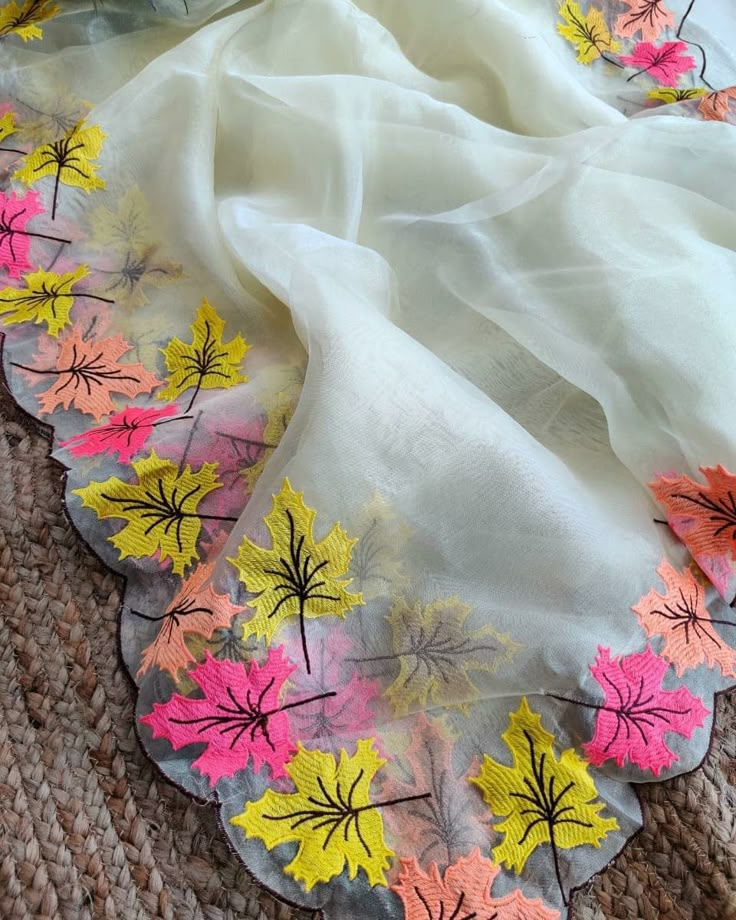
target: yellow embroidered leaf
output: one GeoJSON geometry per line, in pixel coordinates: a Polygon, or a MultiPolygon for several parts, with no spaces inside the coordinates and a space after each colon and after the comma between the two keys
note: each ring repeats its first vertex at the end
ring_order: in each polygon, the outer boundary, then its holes
{"type": "Polygon", "coordinates": [[[265,446],[261,451],[256,462],[242,470],[242,475],[245,481],[247,494],[252,494],[269,458],[279,443],[285,432],[294,411],[292,403],[285,398],[278,402],[274,408],[268,411],[266,424],[263,431],[262,441],[265,446]]]}
{"type": "Polygon", "coordinates": [[[6,314],[2,320],[6,325],[25,322],[45,323],[50,335],[57,337],[60,330],[71,323],[70,313],[75,301],[75,297],[82,296],[98,300],[103,299],[87,293],[73,293],[74,286],[90,273],[87,266],[81,265],[73,272],[58,274],[41,270],[23,276],[25,287],[20,289],[8,288],[0,291],[0,314],[6,314]]]}
{"type": "Polygon", "coordinates": [[[580,63],[589,64],[606,52],[617,53],[621,47],[619,42],[613,40],[601,10],[591,6],[587,13],[583,13],[579,4],[573,0],[563,0],[559,7],[559,13],[565,24],[557,23],[557,30],[565,39],[574,45],[577,51],[577,59],[580,63]]]}
{"type": "Polygon", "coordinates": [[[149,244],[152,234],[152,229],[147,201],[139,186],[132,186],[119,201],[116,210],[105,207],[98,207],[89,214],[88,218],[91,234],[89,242],[93,248],[104,251],[112,247],[125,249],[142,247],[149,244]]]}
{"type": "Polygon", "coordinates": [[[43,177],[53,176],[55,180],[52,209],[52,219],[55,218],[60,184],[82,188],[88,193],[96,189],[105,189],[105,181],[96,176],[96,172],[99,167],[93,162],[101,153],[103,142],[107,135],[97,126],[84,127],[84,122],[80,122],[57,141],[38,147],[24,159],[24,165],[14,173],[13,179],[20,181],[30,187],[43,177]]]}
{"type": "Polygon", "coordinates": [[[539,715],[532,712],[524,697],[518,710],[510,715],[510,725],[502,737],[513,758],[513,766],[506,766],[485,754],[478,776],[469,779],[481,792],[493,815],[506,818],[495,826],[495,831],[504,834],[504,841],[492,851],[495,860],[520,874],[533,851],[543,843],[552,847],[556,870],[558,866],[558,850],[585,845],[599,846],[608,833],[618,830],[616,818],[601,818],[600,813],[606,805],[596,800],[597,790],[589,773],[587,763],[571,749],[565,750],[557,760],[553,747],[554,736],[544,729],[539,715]]]}
{"type": "Polygon", "coordinates": [[[225,324],[205,298],[191,327],[193,339],[190,345],[174,337],[162,351],[168,371],[169,386],[158,394],[158,398],[172,401],[189,389],[195,389],[186,411],[190,411],[200,389],[228,388],[247,381],[247,377],[239,373],[244,356],[250,347],[239,333],[226,344],[222,340],[225,324]]]}
{"type": "Polygon", "coordinates": [[[53,0],[27,0],[20,5],[13,0],[0,10],[0,38],[15,32],[24,42],[33,39],[39,39],[43,38],[43,31],[35,24],[53,18],[59,11],[59,7],[54,4],[53,0]]]}
{"type": "Polygon", "coordinates": [[[339,524],[335,524],[323,540],[317,542],[312,534],[316,512],[305,505],[302,494],[292,490],[289,480],[285,478],[281,491],[273,497],[273,508],[265,518],[265,523],[271,535],[272,549],[265,549],[245,537],[240,545],[237,557],[228,559],[236,568],[246,589],[257,596],[248,604],[257,612],[243,627],[243,639],[256,635],[270,641],[284,619],[298,615],[307,674],[311,672],[305,629],[305,618],[316,618],[327,615],[344,616],[352,607],[363,603],[362,597],[347,590],[351,583],[346,577],[355,540],[351,540],[339,524]]]}
{"type": "Polygon", "coordinates": [[[648,90],[647,97],[668,104],[700,98],[707,95],[708,89],[694,87],[686,88],[682,88],[661,86],[654,89],[648,90]]]}
{"type": "Polygon", "coordinates": [[[380,808],[428,797],[426,793],[387,802],[372,802],[370,798],[371,780],[386,762],[374,751],[372,739],[357,740],[355,756],[349,757],[343,749],[338,762],[333,755],[317,751],[307,751],[299,744],[297,753],[286,769],[297,791],[293,794],[282,794],[269,789],[260,800],[246,804],[244,812],[231,819],[231,823],[242,828],[247,837],[260,839],[269,850],[283,843],[299,843],[296,854],[284,870],[310,891],[316,883],[327,882],[342,873],[347,862],[349,879],[355,879],[359,869],[363,869],[371,885],[386,885],[385,872],[394,853],[385,845],[380,808]]]}
{"type": "Polygon", "coordinates": [[[83,506],[94,510],[99,518],[120,518],[126,521],[124,528],[108,539],[118,551],[121,559],[129,557],[142,558],[160,553],[161,562],[171,559],[173,573],[183,574],[185,567],[198,557],[196,545],[201,529],[201,521],[213,517],[197,514],[197,507],[206,495],[221,486],[215,474],[217,463],[205,463],[194,472],[188,464],[181,473],[171,461],[158,457],[154,450],[150,455],[131,464],[138,481],[132,485],[114,477],[73,491],[82,498],[83,506]]]}
{"type": "Polygon", "coordinates": [[[408,539],[409,526],[397,517],[390,503],[376,491],[352,523],[352,528],[359,536],[359,543],[352,560],[351,571],[355,585],[361,592],[366,601],[397,594],[409,587],[409,581],[402,562],[401,553],[408,539]]]}
{"type": "MultiPolygon", "coordinates": [[[[0,115],[0,143],[6,139],[6,138],[15,133],[16,129],[15,113],[11,110],[8,110],[0,115]]],[[[0,106],[0,111],[2,111],[3,106],[0,106]]]]}
{"type": "Polygon", "coordinates": [[[499,633],[488,625],[471,631],[465,625],[471,609],[456,597],[438,600],[423,606],[419,601],[411,605],[402,597],[395,602],[388,618],[392,630],[394,653],[360,660],[364,661],[393,659],[399,661],[399,674],[386,692],[397,715],[405,715],[413,708],[422,709],[428,707],[430,699],[434,705],[463,705],[477,698],[478,690],[470,676],[474,672],[494,673],[500,665],[511,660],[521,647],[506,634],[499,633]]]}

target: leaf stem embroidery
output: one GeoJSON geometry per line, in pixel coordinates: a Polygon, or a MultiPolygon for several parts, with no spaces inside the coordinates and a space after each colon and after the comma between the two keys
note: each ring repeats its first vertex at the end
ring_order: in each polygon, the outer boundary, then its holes
{"type": "Polygon", "coordinates": [[[328,565],[329,559],[314,564],[311,553],[305,553],[302,558],[305,538],[303,534],[297,539],[294,518],[291,510],[287,508],[285,512],[289,525],[289,559],[280,558],[280,569],[265,569],[264,573],[282,580],[276,589],[285,591],[274,608],[268,615],[269,619],[275,616],[283,604],[291,598],[298,599],[298,612],[302,647],[307,673],[311,673],[311,669],[306,637],[304,613],[306,603],[311,599],[321,599],[338,602],[340,598],[333,595],[318,593],[319,589],[327,583],[323,580],[315,581],[318,572],[328,565]]]}
{"type": "Polygon", "coordinates": [[[705,48],[696,42],[683,38],[681,34],[683,29],[696,1],[691,0],[680,22],[675,35],[687,44],[695,47],[701,52],[702,58],[702,65],[699,76],[702,81],[709,89],[714,90],[714,87],[706,80],[705,75],[707,64],[707,58],[705,48]]]}

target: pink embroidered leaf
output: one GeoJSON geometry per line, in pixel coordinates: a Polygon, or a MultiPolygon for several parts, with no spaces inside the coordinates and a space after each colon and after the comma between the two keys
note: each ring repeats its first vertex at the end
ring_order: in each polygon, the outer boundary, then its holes
{"type": "Polygon", "coordinates": [[[437,864],[432,864],[427,872],[423,871],[415,858],[403,858],[397,883],[392,886],[403,902],[406,920],[517,920],[558,920],[559,911],[546,907],[540,899],[529,900],[518,888],[504,896],[496,898],[490,897],[490,890],[500,870],[476,848],[467,856],[461,857],[441,875],[437,864]]]}
{"type": "Polygon", "coordinates": [[[725,121],[732,113],[730,106],[731,101],[736,99],[736,86],[732,86],[721,90],[712,92],[703,97],[698,106],[698,110],[706,121],[725,121]]]}
{"type": "Polygon", "coordinates": [[[97,420],[110,413],[115,407],[111,397],[113,393],[131,397],[152,391],[162,382],[140,364],[122,364],[117,360],[130,349],[130,345],[119,335],[107,338],[85,340],[80,329],[76,327],[60,342],[55,367],[40,368],[12,363],[30,377],[51,376],[56,378],[52,386],[38,395],[41,413],[47,415],[52,413],[59,405],[68,410],[72,404],[81,412],[90,414],[97,420]]]}
{"type": "Polygon", "coordinates": [[[154,703],[154,711],[140,719],[153,730],[153,738],[166,738],[175,750],[202,741],[208,747],[191,765],[208,778],[212,787],[222,776],[232,776],[250,763],[257,773],[265,763],[275,780],[286,775],[284,768],[296,749],[290,738],[289,710],[304,704],[304,699],[280,704],[279,697],[286,680],[296,667],[284,656],[282,647],[269,649],[268,659],[262,667],[256,660],[249,665],[217,660],[207,651],[204,663],[191,671],[190,675],[205,694],[200,700],[175,693],[165,704],[154,703]]]}
{"type": "Polygon", "coordinates": [[[640,31],[643,41],[650,42],[656,40],[665,28],[674,27],[674,14],[664,6],[664,0],[622,0],[620,1],[630,9],[618,17],[614,26],[614,33],[622,37],[630,38],[640,31]]]}
{"type": "Polygon", "coordinates": [[[232,620],[243,609],[231,603],[229,595],[217,593],[210,581],[214,571],[214,562],[198,566],[184,582],[161,617],[152,617],[133,611],[134,615],[147,619],[157,619],[161,621],[161,627],[155,639],[143,652],[141,665],[138,673],[139,677],[155,665],[168,672],[176,681],[178,672],[196,660],[187,647],[185,639],[189,633],[210,638],[216,629],[228,627],[232,620]]]}
{"type": "Polygon", "coordinates": [[[89,457],[101,454],[111,455],[117,452],[119,461],[126,464],[144,447],[155,428],[164,419],[185,419],[191,416],[177,416],[177,406],[167,405],[161,409],[129,407],[118,413],[112,414],[108,423],[88,430],[60,443],[60,447],[67,447],[74,457],[89,457]]]}
{"type": "Polygon", "coordinates": [[[688,567],[680,573],[664,559],[657,571],[666,587],[665,595],[653,590],[645,595],[632,608],[649,637],[661,636],[665,639],[661,655],[674,665],[678,676],[682,676],[685,670],[695,668],[704,662],[710,667],[718,666],[725,677],[736,677],[736,651],[721,638],[713,627],[714,622],[730,626],[736,626],[736,622],[713,621],[705,605],[705,591],[688,567]]]}
{"type": "Polygon", "coordinates": [[[49,240],[68,244],[70,241],[29,229],[27,225],[30,220],[44,213],[44,209],[40,202],[39,192],[29,192],[22,198],[13,192],[7,193],[0,191],[0,268],[5,266],[10,277],[19,278],[21,274],[31,270],[32,266],[28,259],[31,241],[34,238],[49,240]]]}
{"type": "Polygon", "coordinates": [[[701,727],[708,712],[700,698],[695,697],[685,685],[673,691],[663,689],[661,683],[669,664],[648,646],[643,653],[611,657],[609,649],[601,647],[595,663],[590,669],[605,694],[605,703],[597,707],[596,727],[593,739],[583,746],[590,763],[597,766],[613,758],[620,767],[628,760],[643,769],[650,769],[657,777],[663,768],[669,768],[678,758],[665,742],[664,735],[673,732],[689,739],[695,728],[701,727]]]}
{"type": "Polygon", "coordinates": [[[639,42],[635,47],[632,54],[621,56],[620,61],[630,67],[636,68],[636,73],[627,79],[631,80],[642,73],[647,73],[660,83],[667,86],[676,86],[681,74],[685,73],[694,68],[696,64],[695,59],[691,56],[681,56],[687,49],[686,43],[679,41],[675,42],[665,42],[658,47],[649,42],[639,42]]]}
{"type": "Polygon", "coordinates": [[[726,598],[733,575],[732,560],[736,558],[736,478],[721,465],[714,467],[704,467],[700,470],[706,480],[706,485],[695,482],[686,476],[661,476],[649,485],[656,498],[665,509],[669,526],[677,536],[687,547],[702,570],[706,573],[722,596],[726,598]]]}
{"type": "MultiPolygon", "coordinates": [[[[390,799],[407,795],[419,788],[431,790],[433,797],[413,803],[412,814],[417,836],[417,855],[421,865],[431,860],[443,868],[475,846],[487,846],[489,830],[484,820],[486,811],[481,798],[474,794],[471,787],[453,766],[452,758],[456,740],[441,721],[428,719],[424,714],[417,714],[408,749],[398,766],[403,768],[405,779],[394,769],[388,774],[381,793],[390,799]]],[[[400,815],[390,815],[387,809],[386,821],[400,839],[404,832],[400,815]]]]}

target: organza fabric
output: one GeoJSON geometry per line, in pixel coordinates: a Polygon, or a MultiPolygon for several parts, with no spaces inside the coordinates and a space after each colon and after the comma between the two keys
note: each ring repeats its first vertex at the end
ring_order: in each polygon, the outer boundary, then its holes
{"type": "Polygon", "coordinates": [[[148,754],[175,784],[219,809],[224,834],[255,877],[283,899],[322,911],[327,920],[483,916],[552,920],[574,891],[608,863],[641,825],[634,785],[691,770],[707,752],[714,696],[736,678],[732,557],[689,546],[683,517],[659,510],[647,483],[736,462],[732,420],[736,209],[731,98],[712,96],[735,79],[736,18],[728,3],[653,3],[664,22],[657,42],[689,40],[672,105],[652,93],[668,85],[616,56],[642,57],[643,32],[617,37],[616,20],[637,3],[562,5],[546,0],[269,0],[259,3],[59,3],[35,41],[9,31],[0,44],[2,103],[13,130],[0,140],[4,230],[0,227],[0,300],[6,380],[19,404],[53,427],[55,456],[66,466],[67,508],[85,541],[126,580],[120,650],[138,689],[137,730],[148,754]],[[594,10],[610,31],[587,52],[557,30],[594,10]]]}

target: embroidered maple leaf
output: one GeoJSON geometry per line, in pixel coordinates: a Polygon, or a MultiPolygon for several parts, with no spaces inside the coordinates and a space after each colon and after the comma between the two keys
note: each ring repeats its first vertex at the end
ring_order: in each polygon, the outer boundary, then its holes
{"type": "Polygon", "coordinates": [[[346,577],[355,540],[351,540],[339,524],[335,524],[321,542],[314,539],[313,530],[316,512],[305,505],[302,493],[294,492],[288,479],[284,479],[281,491],[273,497],[273,507],[264,520],[271,535],[272,549],[265,549],[244,537],[236,557],[227,559],[235,566],[246,589],[257,596],[250,604],[255,608],[256,614],[244,624],[244,638],[254,634],[270,641],[282,622],[292,616],[298,616],[306,671],[310,673],[311,668],[306,637],[305,619],[330,615],[342,617],[353,607],[363,603],[361,595],[348,592],[351,580],[346,577]]]}
{"type": "Polygon", "coordinates": [[[60,341],[55,368],[38,368],[10,362],[16,367],[33,376],[55,376],[56,380],[51,387],[38,395],[41,412],[48,415],[61,405],[66,410],[73,404],[79,411],[92,415],[97,421],[115,408],[110,394],[116,393],[130,397],[149,392],[159,385],[160,381],[140,364],[122,364],[117,360],[131,348],[121,335],[107,338],[84,340],[80,329],[76,326],[60,341]]]}
{"type": "Polygon", "coordinates": [[[673,732],[689,739],[696,728],[701,727],[708,712],[700,698],[694,696],[687,687],[681,686],[676,690],[666,690],[660,685],[669,664],[648,646],[643,653],[612,657],[608,648],[599,647],[596,663],[589,668],[603,690],[605,698],[604,704],[582,704],[597,711],[594,738],[582,747],[593,766],[598,766],[610,759],[615,759],[618,766],[623,766],[626,760],[658,776],[663,768],[669,768],[678,758],[663,740],[666,733],[673,732]]]}
{"type": "Polygon", "coordinates": [[[540,716],[530,710],[526,698],[522,698],[519,710],[509,715],[510,725],[502,737],[513,758],[513,766],[506,766],[485,754],[479,776],[468,780],[479,788],[493,815],[505,818],[494,827],[505,839],[493,852],[494,860],[520,873],[531,855],[540,845],[548,844],[552,851],[556,875],[564,904],[568,903],[560,871],[558,850],[588,845],[598,848],[609,833],[620,829],[615,818],[600,817],[605,805],[596,800],[597,791],[586,764],[572,749],[564,750],[558,760],[553,749],[554,736],[543,728],[540,716]]]}
{"type": "Polygon", "coordinates": [[[153,730],[153,738],[166,738],[175,750],[199,742],[206,743],[206,749],[191,765],[208,778],[212,787],[224,776],[232,776],[251,762],[256,773],[266,764],[274,780],[286,775],[285,766],[296,749],[290,738],[289,711],[304,705],[309,700],[301,699],[279,702],[284,683],[296,667],[286,657],[281,648],[271,648],[264,666],[253,660],[247,668],[244,664],[218,660],[206,651],[205,662],[188,673],[203,692],[203,698],[186,697],[176,693],[164,704],[154,704],[153,712],[140,719],[153,730]]]}
{"type": "MultiPolygon", "coordinates": [[[[431,798],[413,804],[409,812],[414,824],[419,861],[423,866],[430,859],[443,868],[475,846],[487,846],[488,828],[484,820],[484,808],[481,800],[469,787],[466,781],[467,777],[452,765],[456,739],[439,720],[431,720],[421,713],[415,718],[409,746],[399,762],[405,780],[392,763],[381,793],[389,797],[405,795],[418,788],[427,789],[433,793],[431,798]]],[[[387,822],[399,839],[404,835],[406,818],[401,811],[387,813],[387,822]]]]}
{"type": "Polygon", "coordinates": [[[315,746],[324,751],[337,753],[348,746],[348,741],[374,732],[376,719],[371,708],[372,701],[378,696],[379,686],[377,681],[368,681],[354,672],[347,683],[340,675],[340,668],[349,645],[344,634],[337,628],[332,628],[325,637],[313,644],[312,669],[309,675],[301,668],[291,680],[295,689],[300,695],[313,697],[315,702],[294,711],[291,716],[296,728],[295,734],[310,748],[315,746]],[[333,695],[327,695],[327,691],[335,689],[333,695]]]}
{"type": "Polygon", "coordinates": [[[197,566],[189,577],[185,579],[164,613],[158,617],[132,610],[133,615],[145,619],[160,622],[161,626],[155,638],[142,652],[141,665],[138,672],[139,678],[155,665],[169,673],[176,681],[178,673],[196,660],[188,648],[185,640],[188,634],[197,634],[209,639],[216,629],[228,626],[234,617],[240,612],[241,608],[231,603],[229,595],[217,593],[211,583],[215,565],[211,563],[197,566]]]}
{"type": "Polygon", "coordinates": [[[499,898],[489,896],[492,886],[501,870],[475,848],[469,855],[460,858],[441,873],[436,863],[431,865],[428,872],[423,871],[415,858],[400,859],[401,870],[396,884],[390,887],[400,896],[404,906],[405,920],[558,920],[560,912],[547,907],[540,899],[529,900],[518,888],[499,898]]]}
{"type": "Polygon", "coordinates": [[[268,411],[265,425],[260,438],[251,439],[245,438],[236,445],[236,451],[246,462],[245,466],[241,468],[241,474],[245,484],[246,495],[252,494],[269,458],[280,442],[285,433],[294,411],[293,404],[285,398],[277,401],[276,405],[268,411]]]}
{"type": "Polygon", "coordinates": [[[227,343],[223,343],[224,322],[205,298],[202,302],[194,322],[191,326],[192,342],[188,344],[174,337],[162,351],[168,371],[168,387],[157,396],[161,399],[173,399],[190,389],[194,390],[186,411],[190,411],[199,392],[203,389],[228,388],[247,381],[248,377],[240,374],[240,366],[246,353],[250,347],[239,333],[227,343]]]}
{"type": "Polygon", "coordinates": [[[726,599],[733,576],[732,560],[736,557],[736,478],[721,465],[714,467],[704,467],[700,470],[706,480],[705,486],[685,476],[660,476],[648,486],[665,509],[669,526],[681,541],[685,544],[700,567],[708,576],[721,595],[726,599]]]}
{"type": "Polygon", "coordinates": [[[85,457],[117,454],[120,463],[129,463],[133,456],[140,452],[157,426],[172,421],[178,421],[190,418],[190,416],[178,416],[176,405],[167,405],[161,409],[128,407],[121,412],[112,414],[108,423],[85,431],[59,443],[60,447],[68,448],[71,454],[76,457],[85,457]]]}
{"type": "Polygon", "coordinates": [[[59,7],[51,0],[26,0],[21,5],[12,0],[0,10],[0,38],[15,33],[25,42],[34,39],[41,39],[43,35],[42,29],[38,27],[37,23],[49,20],[59,12],[59,7]]]}
{"type": "Polygon", "coordinates": [[[75,96],[68,87],[56,81],[40,80],[35,86],[24,81],[23,97],[18,100],[19,107],[27,109],[17,127],[17,135],[25,142],[34,145],[44,144],[57,140],[74,128],[77,124],[87,117],[92,108],[92,104],[75,96]]]}
{"type": "Polygon", "coordinates": [[[92,248],[104,252],[108,251],[112,247],[126,252],[132,249],[140,249],[149,245],[153,232],[147,199],[140,188],[134,185],[120,198],[115,209],[102,206],[91,211],[87,218],[90,229],[89,243],[92,248]]]}
{"type": "Polygon", "coordinates": [[[681,75],[693,69],[696,65],[695,59],[691,56],[682,56],[683,52],[687,50],[687,44],[680,41],[674,42],[664,42],[661,46],[656,46],[650,42],[639,42],[634,48],[632,54],[620,56],[620,61],[630,67],[636,68],[636,72],[629,77],[629,81],[642,74],[647,73],[663,85],[675,87],[681,75]]]}
{"type": "Polygon", "coordinates": [[[678,88],[668,87],[658,87],[647,91],[647,98],[668,104],[672,104],[697,99],[707,95],[707,90],[699,87],[678,88]]]}
{"type": "Polygon", "coordinates": [[[26,156],[23,166],[14,173],[13,178],[29,186],[33,185],[42,178],[49,176],[55,177],[51,217],[55,219],[60,184],[81,188],[89,193],[96,189],[105,189],[105,181],[96,175],[98,165],[92,162],[101,154],[104,139],[108,136],[97,126],[85,127],[83,121],[76,125],[59,140],[40,146],[26,156]]]}
{"type": "Polygon", "coordinates": [[[237,427],[223,431],[222,419],[218,418],[212,434],[221,444],[221,455],[220,459],[223,479],[229,488],[242,494],[246,495],[245,482],[246,474],[253,465],[258,464],[267,452],[271,452],[277,444],[266,439],[267,420],[260,407],[247,398],[242,401],[242,417],[238,419],[237,427]]]}
{"type": "MultiPolygon", "coordinates": [[[[218,464],[204,464],[195,471],[188,465],[180,472],[170,460],[159,458],[154,450],[147,456],[131,463],[138,483],[127,483],[113,476],[103,482],[95,481],[73,492],[81,497],[83,507],[92,508],[100,519],[119,518],[127,522],[122,529],[108,539],[118,551],[121,560],[128,557],[143,558],[160,553],[161,562],[171,559],[173,573],[182,575],[187,565],[198,557],[196,546],[203,520],[214,517],[197,512],[198,506],[207,494],[221,487],[215,473],[218,464]]],[[[238,519],[217,517],[217,520],[234,521],[238,519]]]]}
{"type": "Polygon", "coordinates": [[[395,595],[409,587],[409,580],[402,564],[401,553],[408,539],[409,529],[405,522],[398,518],[389,503],[376,491],[352,523],[353,530],[358,534],[359,542],[352,559],[351,572],[356,588],[360,590],[366,602],[380,597],[395,595]]]}
{"type": "Polygon", "coordinates": [[[730,114],[732,114],[730,106],[731,101],[736,99],[736,86],[732,86],[727,88],[707,94],[699,103],[698,110],[705,120],[712,121],[726,121],[730,114]]]}
{"type": "Polygon", "coordinates": [[[298,753],[285,768],[296,789],[296,793],[284,794],[268,789],[259,801],[247,803],[243,813],[231,819],[231,824],[242,828],[248,838],[259,838],[269,850],[283,843],[298,843],[296,854],[283,870],[304,885],[308,892],[319,882],[326,882],[342,873],[347,863],[349,879],[354,879],[362,867],[370,885],[386,885],[385,871],[394,852],[385,845],[381,809],[427,798],[428,792],[397,800],[371,802],[370,791],[371,781],[385,762],[373,748],[373,739],[362,739],[357,742],[355,755],[351,757],[343,750],[339,759],[320,751],[307,751],[298,743],[298,753]]]}
{"type": "Polygon", "coordinates": [[[685,670],[695,668],[705,662],[710,668],[718,666],[725,677],[736,677],[736,652],[714,631],[713,624],[736,626],[733,622],[712,619],[705,605],[705,591],[688,567],[680,573],[664,559],[657,571],[666,587],[666,594],[661,594],[654,590],[645,595],[632,608],[649,637],[661,636],[665,639],[661,655],[674,665],[678,676],[682,676],[685,670]]]}
{"type": "Polygon", "coordinates": [[[7,193],[0,191],[0,268],[6,266],[10,278],[19,278],[21,273],[32,268],[28,258],[31,240],[35,238],[49,240],[61,243],[69,243],[69,240],[31,230],[27,226],[30,220],[44,213],[44,209],[41,205],[38,192],[29,192],[22,198],[13,192],[7,193]]]}
{"type": "MultiPolygon", "coordinates": [[[[10,104],[3,104],[0,104],[0,144],[4,143],[8,137],[16,133],[16,114],[10,104]]],[[[9,152],[25,154],[25,151],[7,147],[0,147],[0,152],[9,152]]]]}
{"type": "Polygon", "coordinates": [[[511,660],[521,647],[507,635],[499,633],[490,626],[468,631],[465,624],[472,608],[455,598],[436,600],[424,606],[418,601],[411,605],[402,597],[395,602],[388,618],[392,631],[394,651],[356,660],[363,663],[378,662],[398,662],[400,672],[386,692],[398,716],[405,714],[414,706],[421,708],[428,706],[430,698],[435,705],[462,704],[473,701],[479,693],[469,674],[475,672],[494,673],[501,665],[511,660]]]}
{"type": "Polygon", "coordinates": [[[619,15],[614,26],[614,31],[617,35],[628,38],[633,37],[637,32],[641,32],[641,36],[644,41],[650,42],[656,40],[665,28],[674,28],[674,14],[665,7],[663,0],[620,0],[624,5],[628,7],[628,11],[619,15]]]}
{"type": "Polygon", "coordinates": [[[45,323],[49,334],[56,337],[63,328],[71,324],[70,313],[77,298],[84,298],[107,303],[115,302],[87,291],[74,291],[76,284],[89,274],[88,266],[80,265],[75,271],[60,274],[40,269],[23,277],[25,288],[7,288],[0,291],[0,315],[6,314],[2,320],[6,325],[25,322],[40,324],[45,323]]]}
{"type": "Polygon", "coordinates": [[[147,289],[152,287],[157,289],[176,282],[184,276],[182,265],[175,261],[157,257],[158,246],[154,244],[130,248],[121,253],[114,253],[114,258],[107,268],[97,267],[98,274],[109,276],[105,291],[113,295],[119,305],[132,309],[142,307],[149,303],[147,289]]]}
{"type": "Polygon", "coordinates": [[[573,0],[564,0],[559,5],[559,14],[565,24],[557,23],[557,30],[567,41],[574,45],[577,51],[577,61],[588,65],[607,52],[616,53],[620,50],[620,44],[613,39],[609,31],[602,11],[592,6],[584,14],[579,4],[573,0]]]}

